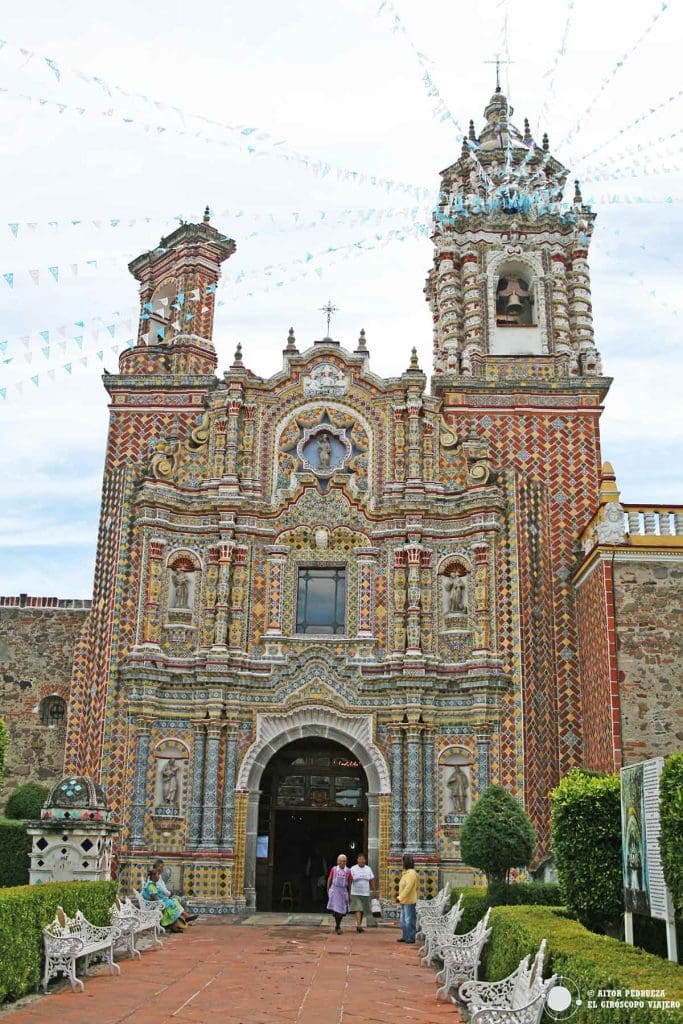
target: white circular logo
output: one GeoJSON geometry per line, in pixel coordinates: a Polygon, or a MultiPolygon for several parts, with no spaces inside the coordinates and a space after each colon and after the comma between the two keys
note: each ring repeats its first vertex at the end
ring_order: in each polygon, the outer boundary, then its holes
{"type": "Polygon", "coordinates": [[[554,1021],[565,1021],[573,1017],[583,1002],[577,985],[569,977],[558,975],[554,986],[549,992],[546,1000],[545,1011],[548,1017],[554,1021]]]}

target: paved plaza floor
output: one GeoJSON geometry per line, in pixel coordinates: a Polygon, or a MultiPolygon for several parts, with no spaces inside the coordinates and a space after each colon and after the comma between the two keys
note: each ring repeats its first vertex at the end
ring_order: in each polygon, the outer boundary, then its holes
{"type": "Polygon", "coordinates": [[[347,918],[341,936],[336,935],[325,915],[254,915],[237,923],[201,919],[184,934],[167,936],[163,949],[144,951],[141,960],[120,959],[121,975],[114,978],[98,967],[96,975],[85,980],[85,993],[73,993],[67,985],[43,997],[34,997],[0,1015],[4,1024],[180,1024],[357,1024],[461,1024],[453,1003],[435,1003],[434,969],[420,968],[417,947],[397,943],[399,928],[388,924],[357,935],[354,924],[347,918]]]}

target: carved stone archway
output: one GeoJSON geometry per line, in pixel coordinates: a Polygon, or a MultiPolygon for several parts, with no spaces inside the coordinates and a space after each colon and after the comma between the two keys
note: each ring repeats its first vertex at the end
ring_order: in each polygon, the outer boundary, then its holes
{"type": "Polygon", "coordinates": [[[390,793],[390,773],[384,757],[373,740],[373,716],[369,714],[345,714],[327,705],[301,707],[286,713],[257,714],[255,739],[245,754],[238,774],[236,790],[248,792],[245,857],[244,894],[247,908],[252,910],[256,904],[255,874],[256,870],[256,845],[261,777],[271,758],[283,747],[295,740],[306,738],[326,738],[340,743],[353,753],[364,769],[368,782],[368,862],[377,876],[379,868],[379,795],[390,793]]]}

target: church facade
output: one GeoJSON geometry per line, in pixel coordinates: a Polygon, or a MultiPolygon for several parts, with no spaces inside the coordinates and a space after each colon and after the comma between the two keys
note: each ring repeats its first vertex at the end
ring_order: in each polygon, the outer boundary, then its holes
{"type": "Polygon", "coordinates": [[[300,347],[290,330],[280,369],[267,379],[250,372],[238,347],[231,367],[219,376],[211,328],[221,265],[236,247],[208,221],[183,225],[129,265],[140,285],[141,313],[137,345],[121,354],[119,372],[103,378],[111,400],[93,602],[87,626],[76,648],[68,718],[65,767],[101,781],[121,830],[117,855],[119,876],[127,887],[138,886],[153,854],[165,857],[177,889],[211,912],[316,906],[319,877],[339,852],[366,849],[385,898],[392,896],[402,852],[414,854],[428,895],[444,881],[466,878],[458,844],[462,817],[490,783],[502,784],[523,802],[538,831],[537,863],[549,850],[549,792],[566,770],[583,763],[586,738],[574,590],[577,539],[597,506],[601,467],[599,418],[610,381],[603,376],[594,341],[587,256],[594,217],[576,189],[572,202],[562,203],[567,171],[528,132],[514,128],[505,96],[495,92],[478,137],[472,124],[459,159],[444,171],[434,218],[434,259],[424,291],[435,323],[431,388],[413,350],[395,378],[374,375],[364,333],[350,346],[328,337],[300,347]]]}

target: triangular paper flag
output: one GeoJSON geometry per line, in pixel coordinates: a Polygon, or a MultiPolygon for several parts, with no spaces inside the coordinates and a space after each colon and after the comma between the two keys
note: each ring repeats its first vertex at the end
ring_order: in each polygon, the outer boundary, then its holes
{"type": "Polygon", "coordinates": [[[3,276],[7,284],[11,288],[13,288],[13,283],[14,277],[13,273],[4,273],[3,276]]]}
{"type": "Polygon", "coordinates": [[[108,330],[112,337],[114,337],[116,328],[116,325],[112,324],[111,325],[107,325],[106,328],[108,330]]]}
{"type": "Polygon", "coordinates": [[[11,231],[15,238],[18,234],[19,224],[17,223],[11,223],[7,226],[9,226],[11,231]]]}
{"type": "Polygon", "coordinates": [[[48,359],[50,355],[50,348],[51,347],[47,346],[42,348],[42,351],[45,358],[48,359]]]}
{"type": "Polygon", "coordinates": [[[49,330],[44,330],[39,332],[40,337],[42,337],[45,342],[48,343],[50,334],[49,330]]]}
{"type": "Polygon", "coordinates": [[[55,281],[58,282],[59,276],[59,270],[58,266],[52,266],[48,268],[49,272],[51,273],[55,281]]]}
{"type": "Polygon", "coordinates": [[[4,387],[2,388],[0,388],[0,396],[4,399],[6,399],[6,388],[4,387]]]}
{"type": "Polygon", "coordinates": [[[70,269],[73,275],[77,277],[78,271],[78,264],[70,264],[70,269]]]}
{"type": "Polygon", "coordinates": [[[54,381],[55,377],[55,370],[53,369],[48,369],[47,373],[51,381],[54,381]]]}
{"type": "Polygon", "coordinates": [[[39,269],[30,269],[29,273],[36,287],[39,283],[39,269]]]}
{"type": "Polygon", "coordinates": [[[35,386],[38,387],[39,385],[39,375],[36,375],[31,377],[31,379],[35,386]]]}
{"type": "Polygon", "coordinates": [[[63,367],[70,375],[72,372],[72,365],[71,363],[65,363],[63,367]]]}

